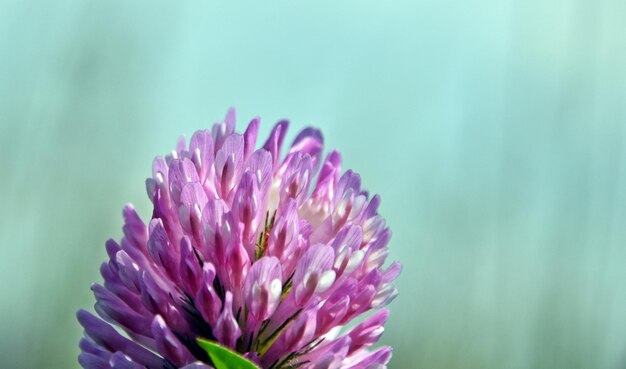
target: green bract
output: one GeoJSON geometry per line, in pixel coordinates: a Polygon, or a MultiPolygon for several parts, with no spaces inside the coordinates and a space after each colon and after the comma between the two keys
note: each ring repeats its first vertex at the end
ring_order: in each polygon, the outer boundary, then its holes
{"type": "Polygon", "coordinates": [[[218,343],[199,338],[197,340],[200,347],[206,351],[211,359],[216,369],[260,369],[257,365],[244,357],[238,353],[218,344],[218,343]]]}

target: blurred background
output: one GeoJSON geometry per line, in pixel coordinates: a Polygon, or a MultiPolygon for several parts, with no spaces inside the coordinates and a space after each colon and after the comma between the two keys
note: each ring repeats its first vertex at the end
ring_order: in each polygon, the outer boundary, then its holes
{"type": "Polygon", "coordinates": [[[105,259],[104,240],[121,237],[121,206],[131,201],[146,219],[151,213],[144,186],[154,156],[171,151],[181,133],[188,135],[221,119],[229,106],[237,106],[240,128],[255,115],[262,116],[262,137],[279,118],[292,119],[289,141],[299,129],[311,124],[324,130],[326,146],[343,152],[345,166],[361,173],[365,187],[383,197],[381,210],[393,232],[391,259],[401,259],[405,269],[397,284],[400,290],[382,341],[395,347],[391,368],[626,368],[626,1],[526,0],[415,1],[215,2],[92,1],[32,2],[0,0],[0,315],[0,360],[2,368],[76,368],[80,330],[74,311],[94,305],[89,283],[101,280],[97,267],[105,259]]]}

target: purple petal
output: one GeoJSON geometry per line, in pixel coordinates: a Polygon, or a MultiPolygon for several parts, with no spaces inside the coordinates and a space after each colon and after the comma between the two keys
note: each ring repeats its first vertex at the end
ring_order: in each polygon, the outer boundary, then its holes
{"type": "MultiPolygon", "coordinates": [[[[236,243],[230,250],[225,268],[228,273],[230,283],[229,287],[234,290],[238,291],[242,291],[243,289],[245,279],[251,264],[250,257],[247,251],[241,243],[236,243]]],[[[241,292],[236,296],[241,298],[241,292]]]]}
{"type": "Polygon", "coordinates": [[[111,352],[103,347],[99,345],[90,338],[81,338],[80,343],[79,341],[79,346],[82,352],[86,352],[107,360],[111,357],[111,352]]]}
{"type": "Polygon", "coordinates": [[[386,228],[380,235],[378,239],[370,243],[366,253],[364,266],[366,272],[380,268],[385,262],[388,255],[389,251],[386,246],[389,241],[391,237],[391,232],[386,228]]]}
{"type": "Polygon", "coordinates": [[[234,217],[240,222],[243,233],[243,240],[252,246],[252,250],[247,250],[252,254],[254,251],[254,243],[259,220],[258,219],[258,213],[260,205],[259,193],[255,176],[251,172],[246,172],[242,177],[233,199],[232,210],[234,217]]]}
{"type": "Polygon", "coordinates": [[[145,271],[143,275],[142,294],[142,299],[146,307],[154,314],[160,314],[168,323],[172,329],[183,330],[187,329],[185,318],[182,313],[174,303],[175,301],[179,301],[181,297],[178,289],[171,284],[153,277],[145,271]]]}
{"type": "Polygon", "coordinates": [[[297,153],[292,156],[287,165],[281,179],[280,190],[280,203],[283,204],[287,203],[291,199],[296,200],[299,206],[303,203],[308,194],[310,180],[313,174],[313,169],[310,155],[297,153]]]}
{"type": "Polygon", "coordinates": [[[153,320],[151,326],[152,331],[158,352],[174,364],[180,366],[192,361],[192,356],[184,345],[179,340],[174,333],[170,330],[161,316],[157,315],[153,320]]]}
{"type": "Polygon", "coordinates": [[[261,149],[254,152],[248,160],[246,167],[246,171],[248,171],[254,175],[256,179],[258,188],[259,188],[260,199],[264,200],[270,187],[272,179],[272,156],[268,151],[261,149]]]}
{"type": "Polygon", "coordinates": [[[200,207],[196,205],[189,207],[185,205],[181,205],[178,209],[178,216],[181,228],[182,228],[183,234],[191,236],[195,241],[200,240],[202,232],[201,216],[201,211],[200,207]]]}
{"type": "Polygon", "coordinates": [[[222,302],[215,291],[213,285],[215,274],[215,270],[211,263],[205,263],[203,270],[203,278],[202,283],[196,297],[195,303],[197,308],[204,320],[208,322],[212,327],[216,323],[222,308],[222,302]]]}
{"type": "Polygon", "coordinates": [[[180,203],[188,207],[192,207],[196,206],[203,209],[208,202],[208,198],[203,188],[199,182],[192,182],[184,185],[180,195],[180,203]]]}
{"type": "Polygon", "coordinates": [[[364,257],[364,252],[358,249],[361,247],[363,233],[360,226],[354,225],[347,225],[342,228],[331,244],[335,251],[336,259],[335,258],[334,268],[339,276],[345,273],[350,273],[360,266],[364,257]]]}
{"type": "Polygon", "coordinates": [[[179,369],[214,369],[213,367],[203,363],[199,362],[196,362],[189,364],[182,367],[179,369]]]}
{"type": "Polygon", "coordinates": [[[149,321],[144,317],[133,310],[122,300],[103,287],[97,284],[92,285],[92,290],[97,300],[95,307],[96,311],[102,316],[118,323],[129,330],[142,335],[147,335],[149,331],[149,321]]]}
{"type": "Polygon", "coordinates": [[[254,150],[258,134],[260,119],[259,117],[254,117],[256,118],[252,119],[244,133],[244,159],[247,160],[250,156],[254,150]]]}
{"type": "Polygon", "coordinates": [[[340,322],[347,312],[350,301],[349,297],[345,295],[335,295],[334,298],[330,298],[323,304],[318,313],[317,318],[317,334],[324,334],[336,326],[340,322]]]}
{"type": "Polygon", "coordinates": [[[295,252],[299,244],[299,221],[296,201],[292,200],[284,207],[276,219],[268,240],[267,255],[274,256],[280,259],[282,264],[286,267],[286,274],[291,274],[293,267],[293,263],[299,255],[295,252]]]}
{"type": "Polygon", "coordinates": [[[111,369],[107,360],[92,354],[83,352],[79,355],[78,360],[81,366],[86,369],[111,369]]]}
{"type": "Polygon", "coordinates": [[[279,304],[282,291],[282,273],[279,260],[274,257],[266,257],[261,258],[254,263],[250,269],[246,278],[244,293],[249,312],[258,322],[268,319],[274,312],[279,304]]]}
{"type": "Polygon", "coordinates": [[[350,303],[344,322],[346,322],[364,312],[370,308],[373,300],[376,294],[376,289],[371,285],[367,285],[360,288],[355,295],[351,296],[350,303]]]}
{"type": "Polygon", "coordinates": [[[321,131],[314,128],[308,127],[300,132],[295,139],[289,152],[291,154],[298,152],[305,154],[309,154],[313,160],[313,168],[316,168],[323,149],[323,137],[321,131]]]}
{"type": "Polygon", "coordinates": [[[116,241],[115,241],[111,239],[107,240],[105,245],[107,253],[110,259],[115,259],[117,252],[121,250],[121,248],[116,241]]]}
{"type": "Polygon", "coordinates": [[[234,108],[230,108],[227,112],[224,121],[214,124],[212,131],[214,143],[214,148],[216,152],[221,148],[226,138],[231,135],[234,131],[236,119],[236,112],[234,108]]]}
{"type": "Polygon", "coordinates": [[[402,270],[402,265],[398,262],[396,261],[391,264],[383,273],[382,278],[382,282],[386,284],[390,283],[398,277],[402,270]]]}
{"type": "Polygon", "coordinates": [[[340,153],[336,151],[332,151],[327,156],[321,170],[315,187],[311,196],[322,202],[332,200],[335,188],[337,184],[341,170],[341,157],[340,153]]]}
{"type": "Polygon", "coordinates": [[[364,242],[370,242],[378,237],[379,234],[385,230],[385,222],[383,218],[379,216],[373,216],[363,221],[364,242]]]}
{"type": "Polygon", "coordinates": [[[294,295],[296,304],[300,306],[304,304],[316,293],[321,293],[328,289],[335,279],[335,273],[332,269],[334,258],[334,251],[330,246],[319,244],[310,248],[299,261],[294,274],[293,281],[294,295]]]}
{"type": "Polygon", "coordinates": [[[230,133],[234,132],[236,123],[236,109],[232,107],[230,108],[229,108],[226,114],[224,121],[226,125],[227,129],[226,129],[228,133],[230,133]]]}
{"type": "Polygon", "coordinates": [[[205,226],[204,239],[204,255],[208,260],[212,261],[214,265],[223,265],[226,263],[227,253],[235,239],[238,228],[230,212],[223,212],[227,209],[221,209],[220,200],[208,202],[209,203],[203,214],[202,222],[205,226]],[[215,215],[211,216],[212,212],[215,215]]]}
{"type": "Polygon", "coordinates": [[[131,204],[127,204],[123,210],[123,216],[125,224],[123,227],[124,235],[126,238],[133,242],[134,246],[141,250],[145,253],[148,236],[148,231],[146,226],[140,218],[131,204]]]}
{"type": "Polygon", "coordinates": [[[375,292],[376,293],[371,302],[371,307],[376,308],[388,305],[391,302],[397,297],[398,293],[397,288],[391,284],[387,284],[375,292]]]}
{"type": "Polygon", "coordinates": [[[242,136],[238,134],[232,134],[225,139],[223,146],[216,154],[215,165],[215,171],[222,198],[227,198],[229,192],[235,185],[238,180],[243,168],[244,140],[242,136]]]}
{"type": "Polygon", "coordinates": [[[153,260],[156,264],[164,268],[164,269],[172,279],[177,279],[178,271],[179,258],[174,248],[171,244],[161,219],[156,218],[151,220],[150,225],[150,237],[148,243],[148,249],[153,260]]]}
{"type": "Polygon", "coordinates": [[[202,131],[197,131],[192,137],[190,143],[190,149],[191,159],[195,166],[199,176],[201,183],[204,183],[208,176],[214,160],[214,149],[212,136],[208,130],[204,130],[202,131]]]}
{"type": "Polygon", "coordinates": [[[195,295],[200,285],[202,278],[202,268],[191,243],[188,237],[184,237],[181,241],[180,245],[181,251],[181,260],[179,269],[180,273],[180,280],[185,291],[187,293],[191,296],[195,295]]]}
{"type": "MultiPolygon", "coordinates": [[[[170,177],[168,175],[169,171],[169,167],[164,157],[160,156],[158,156],[153,160],[152,167],[152,176],[155,180],[160,175],[164,180],[166,180],[170,177]]],[[[167,189],[170,186],[166,186],[167,189]]]]}
{"type": "Polygon", "coordinates": [[[241,335],[241,330],[237,322],[234,317],[232,309],[233,300],[233,296],[231,292],[227,290],[225,298],[223,309],[215,325],[213,333],[217,340],[225,346],[233,349],[237,340],[241,335]]]}
{"type": "Polygon", "coordinates": [[[277,169],[277,164],[280,158],[280,153],[281,147],[289,125],[289,122],[286,120],[282,120],[275,125],[272,130],[268,139],[264,144],[263,148],[271,153],[273,162],[273,167],[277,169]]]}
{"type": "Polygon", "coordinates": [[[140,286],[141,270],[138,264],[134,262],[126,252],[121,249],[116,255],[115,259],[118,266],[118,274],[121,280],[128,289],[134,292],[138,293],[140,290],[140,286]]]}
{"type": "Polygon", "coordinates": [[[84,327],[86,335],[90,337],[93,341],[109,351],[119,351],[123,352],[130,357],[136,362],[149,367],[159,367],[163,364],[163,360],[148,350],[134,342],[122,336],[110,325],[86,311],[80,309],[77,313],[77,317],[81,325],[84,327]]]}
{"type": "Polygon", "coordinates": [[[130,358],[126,357],[123,353],[119,352],[115,352],[109,360],[110,367],[113,369],[141,369],[145,368],[137,363],[133,362],[130,358]]]}
{"type": "Polygon", "coordinates": [[[139,295],[135,292],[128,289],[128,288],[121,280],[119,273],[119,268],[111,260],[110,262],[101,264],[100,271],[104,280],[104,287],[125,302],[133,311],[144,311],[139,295]]]}
{"type": "Polygon", "coordinates": [[[195,166],[192,161],[187,158],[173,160],[169,168],[169,186],[172,198],[176,203],[180,203],[180,195],[185,184],[199,181],[199,177],[195,166]]]}
{"type": "Polygon", "coordinates": [[[374,314],[358,325],[353,328],[348,334],[350,336],[351,340],[349,355],[358,350],[376,343],[384,331],[384,324],[388,317],[389,313],[387,309],[383,309],[374,314]]]}
{"type": "Polygon", "coordinates": [[[350,339],[349,336],[343,336],[338,339],[321,345],[317,348],[302,357],[302,360],[309,360],[314,363],[315,363],[316,367],[327,368],[342,368],[344,359],[348,351],[350,343],[350,339]]]}
{"type": "Polygon", "coordinates": [[[347,367],[346,369],[366,369],[385,368],[387,364],[391,358],[392,354],[392,347],[386,346],[381,348],[361,359],[357,362],[347,367]]]}

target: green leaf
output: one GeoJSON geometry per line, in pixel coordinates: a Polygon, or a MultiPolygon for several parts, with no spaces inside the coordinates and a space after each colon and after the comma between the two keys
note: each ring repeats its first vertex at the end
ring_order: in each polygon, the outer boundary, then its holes
{"type": "Polygon", "coordinates": [[[200,347],[207,352],[213,363],[216,369],[261,369],[256,364],[236,352],[218,344],[218,343],[200,338],[198,338],[197,341],[200,347]]]}

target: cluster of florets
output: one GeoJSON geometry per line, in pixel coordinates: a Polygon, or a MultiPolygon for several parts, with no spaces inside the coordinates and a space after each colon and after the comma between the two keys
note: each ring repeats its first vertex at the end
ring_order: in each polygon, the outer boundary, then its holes
{"type": "Polygon", "coordinates": [[[105,246],[111,260],[101,266],[104,285],[94,284],[92,288],[97,300],[94,308],[103,320],[85,311],[79,311],[78,317],[85,330],[79,361],[86,368],[212,368],[211,358],[198,345],[197,338],[210,340],[238,352],[261,368],[344,368],[359,369],[384,367],[391,356],[391,347],[368,349],[380,337],[388,312],[383,308],[349,330],[342,327],[364,313],[385,306],[398,293],[391,283],[400,272],[400,264],[394,263],[384,269],[390,232],[377,212],[379,196],[370,197],[361,187],[360,177],[351,171],[341,172],[339,152],[333,151],[322,161],[323,140],[319,130],[308,128],[299,133],[284,159],[280,153],[288,122],[282,120],[273,129],[268,139],[260,149],[255,150],[260,119],[253,119],[243,134],[235,134],[235,112],[230,110],[223,121],[215,124],[212,131],[196,131],[187,147],[183,138],[169,156],[155,158],[152,176],[145,185],[155,208],[147,226],[129,204],[124,209],[124,236],[120,244],[110,239],[105,246]],[[112,325],[122,328],[126,336],[121,334],[112,325]]]}

